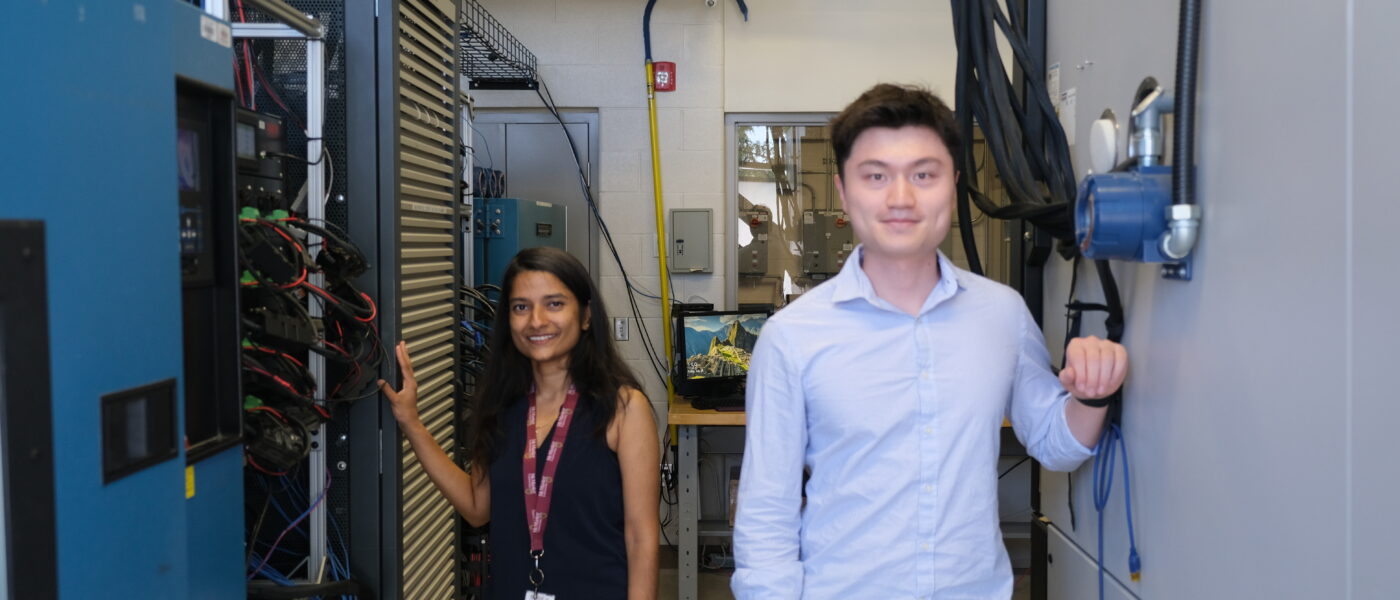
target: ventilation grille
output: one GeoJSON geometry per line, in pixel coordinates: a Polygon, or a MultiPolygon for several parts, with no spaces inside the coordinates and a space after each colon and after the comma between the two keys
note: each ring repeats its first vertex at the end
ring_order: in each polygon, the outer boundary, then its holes
{"type": "MultiPolygon", "coordinates": [[[[455,291],[459,283],[453,261],[456,226],[456,65],[457,8],[451,0],[402,0],[397,4],[399,41],[397,202],[399,206],[400,337],[407,342],[419,384],[419,407],[424,425],[449,455],[456,455],[456,370],[455,334],[457,318],[455,291]]],[[[410,600],[438,600],[457,597],[456,512],[435,488],[405,440],[401,448],[401,493],[403,556],[403,598],[410,600]]]]}

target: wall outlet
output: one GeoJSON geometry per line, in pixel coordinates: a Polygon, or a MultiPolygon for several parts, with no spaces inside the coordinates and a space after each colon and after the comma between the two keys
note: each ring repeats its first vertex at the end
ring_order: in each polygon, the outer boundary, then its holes
{"type": "Polygon", "coordinates": [[[624,317],[615,317],[613,320],[613,327],[614,339],[617,341],[629,341],[629,335],[628,318],[624,317]]]}

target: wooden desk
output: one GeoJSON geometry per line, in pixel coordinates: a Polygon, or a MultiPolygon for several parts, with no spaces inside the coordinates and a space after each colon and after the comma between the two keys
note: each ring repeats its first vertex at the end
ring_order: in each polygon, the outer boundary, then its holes
{"type": "Polygon", "coordinates": [[[742,411],[723,411],[699,409],[694,407],[687,401],[679,400],[671,406],[668,412],[668,425],[716,426],[744,426],[746,421],[746,413],[742,411]]]}
{"type": "MultiPolygon", "coordinates": [[[[678,524],[678,600],[698,600],[699,537],[728,537],[733,535],[727,521],[701,522],[700,517],[698,462],[699,458],[698,443],[699,426],[745,426],[747,414],[741,411],[723,411],[697,409],[686,399],[679,398],[668,409],[667,424],[677,426],[678,524]]],[[[1004,419],[1003,428],[1010,428],[1010,422],[1004,419]]]]}

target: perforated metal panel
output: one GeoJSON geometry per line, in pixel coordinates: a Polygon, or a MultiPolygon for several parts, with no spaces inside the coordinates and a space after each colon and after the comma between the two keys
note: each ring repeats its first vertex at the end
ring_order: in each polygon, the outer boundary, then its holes
{"type": "MultiPolygon", "coordinates": [[[[334,179],[328,181],[332,202],[327,206],[326,219],[342,227],[347,225],[346,204],[335,199],[346,194],[347,164],[346,121],[345,0],[287,0],[288,4],[305,13],[317,17],[325,27],[326,87],[323,144],[331,157],[334,179]]],[[[305,132],[296,125],[306,115],[306,44],[298,40],[260,40],[248,42],[253,58],[269,81],[260,81],[255,73],[257,110],[278,114],[291,114],[286,132],[286,148],[303,149],[306,143],[305,132]],[[272,85],[276,100],[265,88],[272,85]]],[[[306,163],[293,160],[286,163],[289,189],[296,191],[306,179],[306,163]]],[[[250,7],[244,7],[241,19],[239,3],[231,2],[233,10],[232,19],[266,23],[276,21],[250,7]]],[[[236,55],[242,57],[242,43],[235,44],[236,55]]]]}
{"type": "MultiPolygon", "coordinates": [[[[397,5],[398,29],[398,117],[397,198],[399,212],[400,338],[407,342],[419,383],[419,407],[424,424],[449,455],[455,454],[457,441],[455,400],[458,364],[455,342],[456,305],[454,292],[460,281],[452,260],[455,249],[457,186],[456,77],[458,8],[452,0],[401,0],[397,5]]],[[[457,597],[456,513],[443,496],[435,489],[405,440],[401,447],[402,597],[409,600],[457,597]]]]}
{"type": "MultiPolygon", "coordinates": [[[[331,201],[326,205],[325,218],[339,227],[348,228],[347,204],[339,199],[347,194],[348,157],[346,102],[346,0],[287,0],[289,5],[320,20],[325,27],[325,100],[322,139],[330,161],[326,174],[334,176],[327,180],[331,201]]],[[[300,126],[306,117],[306,44],[298,40],[256,40],[247,42],[249,58],[261,70],[253,75],[257,91],[255,98],[257,110],[286,117],[285,146],[290,153],[298,154],[306,148],[306,133],[300,126]]],[[[349,436],[348,410],[342,407],[327,424],[326,462],[332,472],[333,482],[326,495],[332,550],[343,560],[349,561],[350,548],[355,531],[350,527],[351,493],[350,442],[364,443],[349,436]]],[[[290,551],[286,557],[275,557],[271,564],[288,569],[309,552],[308,540],[289,534],[280,547],[290,551]]],[[[247,2],[230,2],[232,20],[271,24],[275,20],[251,7],[247,2]]],[[[288,187],[294,194],[306,181],[307,165],[301,160],[284,161],[288,187]]],[[[303,472],[297,477],[296,486],[302,489],[309,487],[303,472]]],[[[236,57],[242,58],[244,45],[240,42],[234,44],[236,57]]]]}

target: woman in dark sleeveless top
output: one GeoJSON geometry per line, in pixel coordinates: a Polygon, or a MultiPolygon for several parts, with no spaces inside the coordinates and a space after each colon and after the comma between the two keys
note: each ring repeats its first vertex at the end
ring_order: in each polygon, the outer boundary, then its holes
{"type": "Polygon", "coordinates": [[[489,597],[500,599],[655,599],[657,578],[659,448],[650,405],[607,335],[609,322],[599,295],[582,264],[565,252],[549,248],[532,248],[517,254],[505,272],[502,298],[490,339],[491,359],[473,400],[468,453],[469,473],[457,466],[426,430],[418,414],[416,382],[405,344],[400,343],[397,352],[403,374],[403,388],[397,391],[380,381],[402,431],[433,482],[467,521],[477,527],[490,521],[492,552],[488,583],[489,597]],[[534,441],[539,454],[529,452],[528,442],[534,441]]]}

